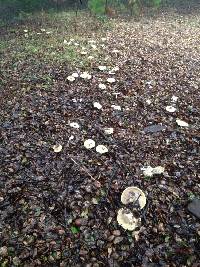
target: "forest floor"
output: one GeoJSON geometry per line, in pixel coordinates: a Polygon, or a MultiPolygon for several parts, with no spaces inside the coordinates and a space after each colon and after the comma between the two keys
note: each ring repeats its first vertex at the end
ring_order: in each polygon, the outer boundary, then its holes
{"type": "Polygon", "coordinates": [[[38,17],[29,18],[23,23],[2,28],[0,32],[0,80],[1,100],[0,120],[1,126],[0,147],[0,266],[85,266],[89,267],[108,266],[191,266],[195,267],[200,266],[200,221],[188,211],[187,204],[200,195],[199,154],[199,146],[200,134],[199,130],[200,110],[199,88],[200,50],[200,14],[179,14],[171,12],[137,20],[94,20],[86,14],[79,15],[77,23],[71,13],[63,13],[52,16],[39,14],[38,17]],[[135,231],[124,230],[117,222],[117,212],[123,206],[120,199],[122,191],[129,186],[136,186],[143,190],[147,198],[147,204],[141,213],[141,223],[135,231]],[[93,139],[97,145],[104,145],[108,149],[108,153],[100,154],[96,148],[86,149],[83,142],[88,139],[93,139]],[[164,172],[152,176],[146,175],[143,169],[146,166],[163,166],[164,172]],[[72,75],[77,76],[73,81],[72,75]]]}

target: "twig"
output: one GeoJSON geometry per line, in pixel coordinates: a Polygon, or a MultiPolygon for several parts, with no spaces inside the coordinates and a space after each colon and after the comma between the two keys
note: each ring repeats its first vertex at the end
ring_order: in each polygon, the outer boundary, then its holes
{"type": "Polygon", "coordinates": [[[76,162],[73,158],[70,157],[71,161],[74,161],[72,162],[80,168],[80,170],[82,170],[87,174],[89,175],[92,180],[95,180],[95,178],[93,177],[85,166],[82,166],[76,162]]]}

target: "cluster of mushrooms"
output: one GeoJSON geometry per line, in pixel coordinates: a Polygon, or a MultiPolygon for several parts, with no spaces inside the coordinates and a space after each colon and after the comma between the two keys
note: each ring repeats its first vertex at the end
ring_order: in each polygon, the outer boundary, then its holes
{"type": "Polygon", "coordinates": [[[138,214],[139,214],[138,210],[142,210],[145,207],[146,203],[146,197],[143,191],[140,189],[136,187],[132,186],[125,189],[122,193],[121,197],[121,201],[125,206],[125,207],[118,210],[117,219],[118,223],[126,230],[132,231],[136,229],[140,225],[141,219],[138,214]]]}

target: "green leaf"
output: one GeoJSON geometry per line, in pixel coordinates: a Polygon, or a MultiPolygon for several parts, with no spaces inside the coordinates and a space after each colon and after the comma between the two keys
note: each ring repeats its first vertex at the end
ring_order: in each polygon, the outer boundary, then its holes
{"type": "Polygon", "coordinates": [[[75,227],[77,226],[72,226],[71,229],[71,231],[74,235],[79,233],[80,232],[79,228],[75,227]]]}

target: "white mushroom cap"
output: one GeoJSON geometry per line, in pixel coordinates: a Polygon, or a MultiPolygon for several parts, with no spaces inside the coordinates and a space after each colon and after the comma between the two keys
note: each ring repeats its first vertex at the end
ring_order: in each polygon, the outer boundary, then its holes
{"type": "Polygon", "coordinates": [[[79,76],[84,79],[88,79],[88,80],[92,78],[92,77],[89,73],[85,72],[84,72],[79,76]]]}
{"type": "Polygon", "coordinates": [[[165,168],[161,166],[158,166],[154,168],[150,166],[147,166],[142,168],[143,172],[143,175],[149,177],[153,177],[153,175],[158,174],[162,174],[164,172],[165,168]]]}
{"type": "Polygon", "coordinates": [[[72,122],[68,125],[71,125],[69,126],[76,129],[80,129],[78,128],[80,127],[78,123],[74,122],[72,122]]]}
{"type": "Polygon", "coordinates": [[[106,88],[106,85],[101,83],[100,83],[98,87],[103,90],[107,89],[106,88]]]}
{"type": "Polygon", "coordinates": [[[121,202],[126,205],[126,204],[133,203],[138,200],[140,207],[140,209],[143,209],[145,207],[146,203],[146,197],[143,191],[140,189],[136,187],[127,187],[122,193],[121,198],[121,202]]]}
{"type": "Polygon", "coordinates": [[[94,102],[93,105],[93,107],[99,109],[99,110],[102,109],[102,105],[98,102],[94,102]]]}
{"type": "Polygon", "coordinates": [[[101,154],[107,153],[108,152],[108,148],[106,146],[102,145],[98,145],[96,148],[96,151],[101,154]]]}
{"type": "Polygon", "coordinates": [[[70,75],[70,76],[67,77],[67,80],[71,82],[75,81],[75,77],[74,77],[70,75]]]}
{"type": "Polygon", "coordinates": [[[106,70],[108,68],[105,66],[99,66],[98,69],[102,71],[106,70]]]}
{"type": "Polygon", "coordinates": [[[119,209],[117,216],[117,221],[124,229],[132,231],[136,228],[138,227],[140,219],[135,218],[133,214],[129,211],[123,208],[121,209],[119,209]]]}
{"type": "Polygon", "coordinates": [[[86,139],[88,140],[85,140],[84,144],[85,148],[90,149],[95,147],[95,141],[91,139],[86,139]]]}
{"type": "Polygon", "coordinates": [[[107,81],[109,83],[114,83],[115,82],[115,78],[108,78],[107,81]]]}
{"type": "Polygon", "coordinates": [[[104,130],[105,134],[109,134],[107,135],[113,134],[114,130],[113,128],[104,128],[104,130]]]}
{"type": "Polygon", "coordinates": [[[154,170],[152,171],[154,175],[155,174],[162,174],[164,172],[165,168],[161,166],[158,166],[152,169],[154,170]]]}
{"type": "Polygon", "coordinates": [[[59,153],[62,149],[62,145],[61,145],[57,144],[59,145],[54,145],[53,148],[54,152],[59,153]]]}
{"type": "Polygon", "coordinates": [[[121,106],[117,105],[111,105],[111,106],[114,110],[118,110],[121,111],[121,106]]]}
{"type": "Polygon", "coordinates": [[[183,127],[187,127],[190,125],[188,123],[182,120],[178,119],[176,119],[176,123],[180,126],[183,127]]]}
{"type": "Polygon", "coordinates": [[[172,106],[166,106],[166,111],[170,112],[171,113],[175,112],[176,110],[176,108],[172,106]]]}
{"type": "Polygon", "coordinates": [[[79,76],[79,74],[77,73],[72,73],[72,75],[71,76],[75,78],[78,78],[79,76]]]}
{"type": "Polygon", "coordinates": [[[173,95],[171,99],[172,99],[172,102],[177,102],[178,98],[178,97],[173,95]]]}

